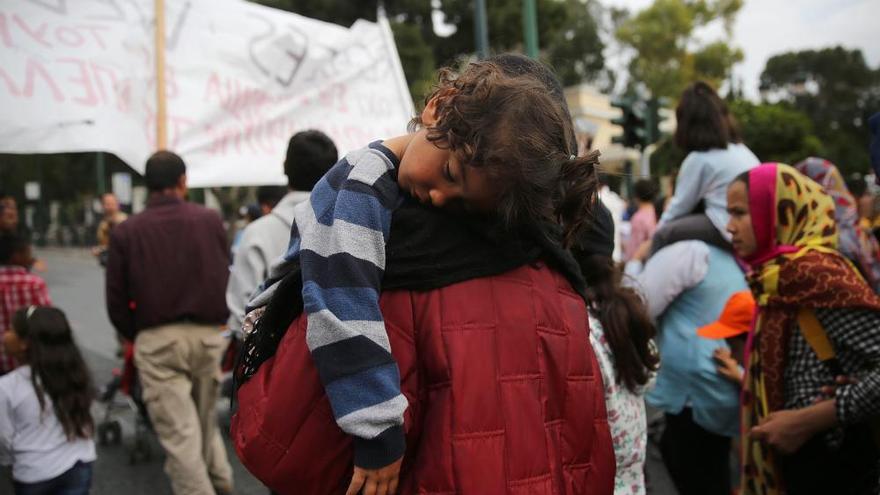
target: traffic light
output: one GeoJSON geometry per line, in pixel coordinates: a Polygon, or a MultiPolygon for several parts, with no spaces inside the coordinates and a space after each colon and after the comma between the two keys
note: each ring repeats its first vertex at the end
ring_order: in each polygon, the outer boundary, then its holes
{"type": "Polygon", "coordinates": [[[647,101],[639,98],[626,96],[612,101],[611,106],[620,108],[622,113],[620,117],[612,120],[612,124],[621,126],[623,133],[619,136],[611,138],[613,143],[621,144],[625,147],[642,149],[660,140],[659,124],[660,120],[659,111],[664,102],[659,99],[653,98],[647,101]]]}
{"type": "Polygon", "coordinates": [[[612,124],[620,126],[623,131],[621,135],[612,138],[612,142],[629,148],[633,148],[640,144],[640,140],[637,131],[643,124],[639,116],[636,115],[635,108],[637,100],[631,97],[622,97],[612,101],[611,106],[621,109],[621,116],[611,120],[612,124]]]}
{"type": "Polygon", "coordinates": [[[659,129],[660,119],[660,109],[668,104],[667,98],[652,98],[646,102],[646,109],[644,125],[644,131],[645,137],[643,141],[644,146],[655,143],[660,140],[661,136],[659,129]]]}

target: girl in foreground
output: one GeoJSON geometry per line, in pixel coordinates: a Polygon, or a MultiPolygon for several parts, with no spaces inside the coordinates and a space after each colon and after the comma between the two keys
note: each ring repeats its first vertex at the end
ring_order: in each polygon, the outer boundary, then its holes
{"type": "Polygon", "coordinates": [[[96,457],[93,438],[94,424],[90,409],[94,395],[90,375],[73,339],[70,327],[63,312],[57,308],[31,306],[17,312],[13,318],[13,329],[4,333],[4,345],[22,365],[0,379],[0,465],[11,465],[16,495],[38,495],[47,494],[82,495],[89,493],[92,476],[92,464],[96,457]]]}

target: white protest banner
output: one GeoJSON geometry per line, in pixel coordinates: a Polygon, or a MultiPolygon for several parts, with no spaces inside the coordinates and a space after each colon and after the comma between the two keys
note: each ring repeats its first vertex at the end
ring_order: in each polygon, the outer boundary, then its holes
{"type": "MultiPolygon", "coordinates": [[[[401,134],[414,111],[387,22],[358,21],[349,29],[239,0],[166,0],[165,25],[167,136],[168,148],[181,154],[187,163],[190,186],[204,186],[284,183],[282,164],[289,137],[298,130],[320,129],[332,137],[342,153],[379,139],[401,134]]],[[[156,142],[152,1],[78,0],[74,2],[17,0],[0,4],[0,106],[9,110],[0,115],[0,152],[50,152],[100,149],[115,153],[139,172],[156,142]],[[80,33],[93,37],[82,41],[70,33],[80,33]]]]}
{"type": "Polygon", "coordinates": [[[140,171],[152,148],[150,140],[155,124],[151,119],[155,105],[155,88],[150,86],[153,79],[152,16],[149,4],[81,0],[74,2],[13,0],[0,2],[0,152],[31,153],[106,150],[115,154],[140,171]]]}

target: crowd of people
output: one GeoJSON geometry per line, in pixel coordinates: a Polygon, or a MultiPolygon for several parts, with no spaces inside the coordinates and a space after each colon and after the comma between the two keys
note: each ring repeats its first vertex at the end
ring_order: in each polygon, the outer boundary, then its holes
{"type": "MultiPolygon", "coordinates": [[[[695,82],[678,99],[675,143],[686,152],[671,197],[663,201],[652,178],[636,181],[630,206],[609,188],[596,151],[579,151],[561,85],[549,68],[524,56],[499,55],[438,75],[438,84],[404,136],[384,137],[340,158],[332,139],[317,130],[292,135],[283,165],[288,185],[259,188],[258,205],[243,212],[249,221],[231,244],[219,214],[187,200],[186,164],[172,151],[158,151],[146,162],[145,179],[150,195],[144,212],[126,218],[110,194],[101,197],[104,213],[94,254],[106,270],[106,307],[122,343],[132,345],[144,405],[165,455],[165,470],[175,494],[233,494],[235,485],[216,416],[222,362],[232,339],[236,347],[232,443],[241,462],[274,493],[646,494],[647,404],[663,412],[660,452],[678,493],[688,495],[877,494],[880,490],[880,457],[875,427],[880,411],[880,264],[873,202],[858,182],[847,184],[834,163],[809,156],[795,166],[763,162],[749,149],[724,101],[707,83],[695,82]]],[[[0,200],[0,464],[10,466],[16,494],[89,493],[95,456],[94,387],[62,310],[52,307],[45,281],[36,273],[29,238],[19,231],[14,201],[0,200]]]]}

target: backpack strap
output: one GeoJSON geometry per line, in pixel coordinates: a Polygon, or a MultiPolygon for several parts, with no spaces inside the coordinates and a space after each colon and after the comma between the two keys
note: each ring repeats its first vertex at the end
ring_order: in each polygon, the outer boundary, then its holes
{"type": "Polygon", "coordinates": [[[832,345],[820,322],[816,316],[815,311],[811,308],[804,307],[799,309],[797,319],[802,334],[821,362],[826,362],[835,358],[835,353],[832,345]]]}

